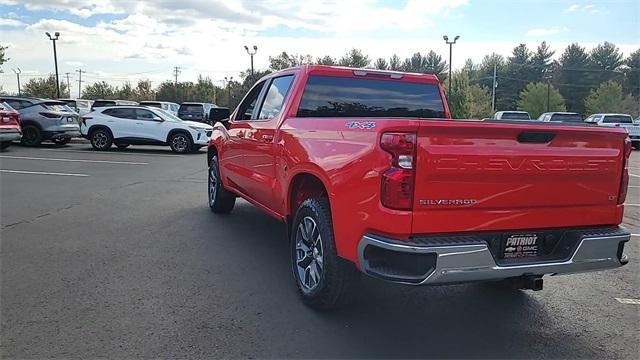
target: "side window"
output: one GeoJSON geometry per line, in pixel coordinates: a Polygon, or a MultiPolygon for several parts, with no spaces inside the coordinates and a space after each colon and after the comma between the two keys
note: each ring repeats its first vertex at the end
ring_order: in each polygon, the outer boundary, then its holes
{"type": "Polygon", "coordinates": [[[238,108],[238,111],[236,115],[235,120],[250,120],[256,107],[257,101],[262,89],[264,86],[264,81],[255,86],[249,93],[243,101],[238,108]]]}
{"type": "Polygon", "coordinates": [[[279,115],[280,113],[285,99],[293,80],[293,75],[288,75],[273,79],[266,94],[259,114],[258,119],[271,119],[279,115]]]}
{"type": "Polygon", "coordinates": [[[108,109],[103,111],[103,115],[104,114],[114,117],[124,119],[136,119],[135,109],[125,108],[111,108],[113,109],[108,109]]]}
{"type": "Polygon", "coordinates": [[[143,120],[150,121],[155,117],[153,113],[151,111],[143,109],[135,109],[136,117],[134,117],[138,120],[143,120]]]}
{"type": "Polygon", "coordinates": [[[602,121],[603,116],[594,116],[592,121],[596,123],[600,121],[601,119],[602,121]]]}
{"type": "Polygon", "coordinates": [[[13,108],[17,110],[24,108],[24,107],[20,101],[17,100],[13,100],[9,99],[5,102],[7,103],[13,108]]]}

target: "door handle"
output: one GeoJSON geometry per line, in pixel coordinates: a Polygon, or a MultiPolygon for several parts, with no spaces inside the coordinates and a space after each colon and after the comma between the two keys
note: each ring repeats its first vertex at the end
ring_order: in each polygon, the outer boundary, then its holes
{"type": "Polygon", "coordinates": [[[143,123],[141,122],[136,122],[137,125],[143,125],[143,123]]]}
{"type": "Polygon", "coordinates": [[[261,138],[263,142],[265,142],[269,143],[273,141],[274,140],[274,136],[269,134],[263,134],[261,138]]]}
{"type": "Polygon", "coordinates": [[[239,132],[238,132],[237,136],[240,138],[244,138],[244,133],[245,132],[241,131],[239,132]]]}

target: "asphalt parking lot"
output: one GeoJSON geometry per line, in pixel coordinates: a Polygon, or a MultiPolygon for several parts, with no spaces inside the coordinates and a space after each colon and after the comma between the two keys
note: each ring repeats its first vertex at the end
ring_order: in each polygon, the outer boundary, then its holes
{"type": "MultiPolygon", "coordinates": [[[[640,305],[623,303],[615,299],[640,299],[640,237],[635,236],[626,248],[631,264],[613,271],[546,278],[543,292],[508,292],[477,284],[436,287],[408,287],[366,279],[357,305],[331,313],[314,312],[299,301],[290,272],[284,226],[242,200],[230,216],[216,216],[207,209],[205,154],[174,155],[166,148],[138,147],[105,153],[93,152],[88,144],[73,144],[63,147],[26,148],[15,146],[0,154],[1,282],[1,320],[0,355],[4,358],[168,358],[172,357],[279,358],[424,358],[428,357],[523,358],[636,358],[640,352],[640,305]]],[[[640,233],[640,151],[633,151],[631,175],[624,225],[635,234],[640,233]]]]}

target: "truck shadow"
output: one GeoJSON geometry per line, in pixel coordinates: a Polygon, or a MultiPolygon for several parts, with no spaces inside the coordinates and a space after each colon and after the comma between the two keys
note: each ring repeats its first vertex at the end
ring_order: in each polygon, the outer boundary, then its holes
{"type": "Polygon", "coordinates": [[[557,358],[598,357],[599,351],[582,336],[581,329],[574,329],[562,319],[557,319],[529,292],[502,290],[483,284],[475,284],[429,287],[413,287],[393,284],[369,278],[363,278],[359,297],[353,306],[333,312],[320,312],[307,308],[299,300],[291,277],[285,226],[242,201],[231,216],[223,217],[224,224],[212,224],[211,229],[221,226],[227,227],[235,234],[234,239],[217,238],[211,241],[224,243],[228,254],[241,253],[246,257],[242,260],[263,271],[245,279],[243,285],[251,295],[243,306],[262,314],[255,326],[258,333],[262,334],[267,350],[261,356],[271,357],[332,358],[516,358],[549,357],[557,358]],[[303,346],[293,343],[289,347],[277,343],[288,341],[283,338],[270,338],[276,334],[302,336],[307,340],[303,346]]]}

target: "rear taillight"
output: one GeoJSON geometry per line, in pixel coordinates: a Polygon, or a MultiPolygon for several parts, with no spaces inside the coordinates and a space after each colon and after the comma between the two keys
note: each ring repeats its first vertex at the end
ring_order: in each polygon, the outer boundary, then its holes
{"type": "Polygon", "coordinates": [[[626,199],[629,181],[628,166],[629,160],[632,150],[632,145],[631,140],[627,137],[624,143],[622,163],[623,168],[618,197],[617,204],[623,204],[626,199]]]}
{"type": "Polygon", "coordinates": [[[416,134],[412,133],[393,133],[383,133],[380,142],[381,148],[392,155],[392,160],[391,167],[384,172],[382,176],[381,191],[381,203],[386,207],[399,210],[412,210],[415,175],[416,134]]]}
{"type": "Polygon", "coordinates": [[[58,114],[46,112],[40,112],[39,114],[47,118],[60,118],[60,115],[58,114]]]}

